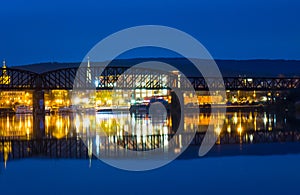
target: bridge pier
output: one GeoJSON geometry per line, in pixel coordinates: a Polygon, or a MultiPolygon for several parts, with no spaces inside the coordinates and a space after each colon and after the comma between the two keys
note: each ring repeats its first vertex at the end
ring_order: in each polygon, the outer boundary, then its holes
{"type": "Polygon", "coordinates": [[[33,134],[35,138],[43,138],[45,135],[45,110],[44,95],[44,91],[40,90],[35,90],[33,93],[33,134]]]}
{"type": "Polygon", "coordinates": [[[171,91],[171,99],[170,110],[172,125],[172,131],[175,133],[178,129],[183,130],[184,126],[184,113],[181,109],[182,106],[182,108],[185,106],[180,104],[185,102],[184,101],[183,93],[180,91],[176,93],[174,92],[176,91],[171,91]],[[181,124],[180,122],[181,120],[181,124]]]}
{"type": "Polygon", "coordinates": [[[41,114],[45,115],[45,106],[44,99],[45,101],[44,96],[44,91],[40,90],[37,90],[33,92],[33,114],[36,115],[41,115],[41,114]]]}

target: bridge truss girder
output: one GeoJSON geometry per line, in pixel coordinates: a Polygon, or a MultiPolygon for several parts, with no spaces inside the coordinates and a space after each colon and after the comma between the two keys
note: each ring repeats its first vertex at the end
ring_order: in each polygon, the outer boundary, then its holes
{"type": "Polygon", "coordinates": [[[33,90],[37,89],[41,90],[62,89],[70,90],[75,89],[105,90],[106,89],[180,89],[184,90],[193,88],[197,91],[207,91],[208,87],[207,83],[210,83],[211,90],[219,90],[223,89],[232,90],[251,90],[272,91],[292,89],[298,88],[300,83],[300,78],[270,77],[233,77],[215,78],[189,77],[185,79],[173,73],[159,70],[151,70],[144,68],[110,67],[100,67],[95,67],[68,68],[45,72],[40,74],[24,70],[12,69],[10,68],[0,69],[0,90],[33,90]]]}

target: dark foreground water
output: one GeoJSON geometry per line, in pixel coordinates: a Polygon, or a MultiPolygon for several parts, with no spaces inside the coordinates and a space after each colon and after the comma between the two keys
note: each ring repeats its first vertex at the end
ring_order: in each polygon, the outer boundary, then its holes
{"type": "Polygon", "coordinates": [[[11,162],[5,170],[1,169],[0,180],[0,190],[1,194],[103,194],[288,194],[298,194],[299,190],[300,172],[300,155],[274,155],[272,156],[244,156],[228,157],[208,158],[189,160],[177,160],[166,166],[152,171],[142,172],[131,172],[119,170],[111,167],[97,160],[70,160],[28,159],[11,162]]]}

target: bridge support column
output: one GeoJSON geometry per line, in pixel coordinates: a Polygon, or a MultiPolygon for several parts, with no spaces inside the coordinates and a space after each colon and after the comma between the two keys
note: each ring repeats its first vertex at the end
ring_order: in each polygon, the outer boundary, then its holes
{"type": "Polygon", "coordinates": [[[33,134],[35,138],[43,138],[45,134],[45,110],[44,95],[44,91],[40,90],[37,90],[33,92],[33,124],[34,122],[33,129],[33,134]]]}
{"type": "Polygon", "coordinates": [[[183,130],[184,126],[184,113],[181,109],[182,106],[182,108],[185,106],[180,104],[182,103],[183,105],[184,101],[183,93],[179,91],[180,92],[175,93],[174,91],[171,91],[171,100],[170,111],[172,123],[172,131],[175,133],[178,129],[183,130]],[[180,122],[181,120],[181,124],[180,122]]]}
{"type": "Polygon", "coordinates": [[[34,91],[33,94],[33,114],[37,115],[44,114],[45,114],[45,110],[44,95],[44,91],[34,91]]]}

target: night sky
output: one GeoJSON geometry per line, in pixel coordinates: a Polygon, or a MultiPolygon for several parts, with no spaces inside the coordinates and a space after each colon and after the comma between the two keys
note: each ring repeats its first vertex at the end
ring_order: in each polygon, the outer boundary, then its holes
{"type": "MultiPolygon", "coordinates": [[[[6,58],[8,65],[16,65],[43,62],[68,62],[81,61],[84,56],[96,43],[110,34],[125,28],[138,25],[153,24],[170,26],[186,32],[198,39],[209,51],[215,59],[300,59],[300,27],[299,23],[300,15],[300,0],[268,0],[264,1],[258,0],[178,0],[174,1],[168,0],[160,0],[144,1],[136,0],[102,1],[92,0],[78,1],[56,0],[47,1],[33,0],[15,0],[13,1],[1,1],[0,6],[0,59],[6,58]]],[[[142,50],[123,57],[155,57],[172,55],[157,52],[151,53],[142,50]]]]}

